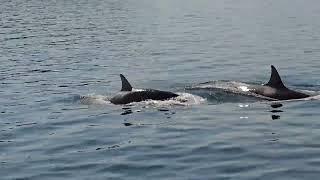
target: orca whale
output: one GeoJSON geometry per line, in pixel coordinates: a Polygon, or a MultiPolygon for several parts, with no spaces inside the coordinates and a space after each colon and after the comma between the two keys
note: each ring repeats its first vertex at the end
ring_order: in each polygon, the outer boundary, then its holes
{"type": "Polygon", "coordinates": [[[270,79],[267,84],[261,85],[249,85],[248,88],[249,91],[256,94],[271,98],[275,100],[280,100],[299,99],[308,97],[311,96],[303,93],[288,89],[283,83],[279,74],[275,67],[271,64],[271,75],[270,79]]]}
{"type": "Polygon", "coordinates": [[[120,73],[120,77],[122,82],[122,87],[120,92],[119,92],[114,96],[110,99],[110,102],[114,104],[127,104],[133,102],[138,102],[148,100],[167,100],[178,96],[180,95],[170,92],[157,90],[153,89],[133,90],[132,86],[131,85],[125,77],[121,74],[120,73]]]}

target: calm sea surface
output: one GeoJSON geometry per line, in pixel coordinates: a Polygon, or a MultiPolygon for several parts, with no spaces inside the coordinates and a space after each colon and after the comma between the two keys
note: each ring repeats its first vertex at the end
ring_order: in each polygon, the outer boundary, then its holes
{"type": "Polygon", "coordinates": [[[300,0],[202,0],[196,1],[174,0],[163,0],[159,1],[143,0],[132,1],[128,0],[57,0],[53,1],[33,0],[2,0],[0,6],[0,118],[0,175],[2,180],[28,180],[59,179],[86,180],[123,179],[127,180],[172,179],[181,180],[190,179],[239,180],[258,179],[269,180],[318,179],[320,175],[320,100],[282,102],[281,108],[272,108],[269,103],[261,101],[246,101],[233,95],[207,94],[204,102],[178,106],[162,104],[161,108],[148,104],[134,104],[129,107],[118,106],[107,103],[100,103],[102,99],[115,93],[121,88],[119,74],[123,73],[136,88],[152,88],[184,93],[184,87],[213,80],[239,81],[249,83],[263,83],[269,79],[271,63],[277,67],[285,83],[291,88],[316,92],[320,92],[320,0],[300,0]],[[98,102],[81,102],[83,96],[101,98],[98,102]]]}

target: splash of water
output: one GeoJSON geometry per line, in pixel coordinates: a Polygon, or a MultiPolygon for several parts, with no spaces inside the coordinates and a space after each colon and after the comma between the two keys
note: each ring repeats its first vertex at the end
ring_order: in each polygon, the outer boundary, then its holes
{"type": "Polygon", "coordinates": [[[109,100],[109,97],[107,96],[91,94],[84,96],[80,96],[80,103],[86,105],[106,105],[111,104],[109,100]]]}
{"type": "MultiPolygon", "coordinates": [[[[163,100],[149,100],[138,102],[134,102],[127,104],[130,105],[136,105],[147,106],[160,107],[181,106],[188,106],[201,104],[206,102],[206,99],[203,98],[199,96],[190,94],[188,93],[176,93],[180,96],[177,97],[162,101],[163,100]]],[[[80,103],[86,105],[109,105],[112,103],[109,101],[110,97],[108,96],[98,95],[92,94],[91,94],[84,96],[80,96],[80,103]]]]}
{"type": "Polygon", "coordinates": [[[203,98],[199,96],[187,93],[176,93],[180,96],[163,101],[159,100],[150,100],[139,102],[137,103],[143,105],[148,105],[156,107],[161,107],[180,106],[186,106],[197,105],[202,104],[206,102],[206,99],[203,98]]]}

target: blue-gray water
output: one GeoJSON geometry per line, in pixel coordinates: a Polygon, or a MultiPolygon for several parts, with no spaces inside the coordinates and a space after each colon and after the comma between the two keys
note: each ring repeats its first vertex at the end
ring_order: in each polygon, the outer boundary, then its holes
{"type": "Polygon", "coordinates": [[[195,1],[173,0],[150,1],[110,0],[103,1],[69,0],[44,1],[38,0],[2,0],[0,6],[0,95],[1,99],[0,120],[0,175],[2,180],[83,179],[208,179],[235,179],[240,180],[259,179],[317,179],[320,174],[320,141],[319,100],[282,102],[283,106],[274,110],[269,103],[258,101],[247,101],[235,96],[215,97],[207,96],[207,101],[186,106],[171,106],[159,108],[141,104],[131,107],[133,113],[124,115],[124,107],[108,104],[82,103],[79,96],[105,96],[117,92],[121,85],[119,74],[124,73],[134,86],[174,91],[183,91],[184,87],[212,80],[229,80],[250,83],[262,83],[268,80],[270,72],[270,64],[274,64],[278,69],[285,83],[291,88],[318,92],[320,88],[320,2],[316,0],[301,1],[297,0],[243,0],[205,0],[195,1]]]}

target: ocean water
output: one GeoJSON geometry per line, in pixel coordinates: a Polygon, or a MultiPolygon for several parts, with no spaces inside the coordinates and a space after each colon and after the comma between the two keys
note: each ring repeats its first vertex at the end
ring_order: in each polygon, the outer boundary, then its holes
{"type": "Polygon", "coordinates": [[[213,91],[186,91],[187,87],[211,81],[225,82],[230,81],[260,84],[267,81],[270,75],[270,64],[276,65],[287,87],[317,94],[320,92],[320,20],[320,1],[314,0],[303,1],[293,0],[207,0],[193,1],[173,0],[151,1],[107,0],[103,1],[69,0],[42,1],[38,0],[2,0],[0,6],[0,96],[1,100],[0,117],[0,175],[2,180],[85,179],[149,179],[185,179],[246,180],[250,179],[269,180],[317,179],[320,174],[320,143],[319,98],[278,102],[275,106],[272,102],[213,91]],[[126,106],[112,105],[106,100],[121,88],[119,73],[124,74],[135,88],[151,88],[177,92],[182,95],[182,99],[134,103],[126,106]]]}

